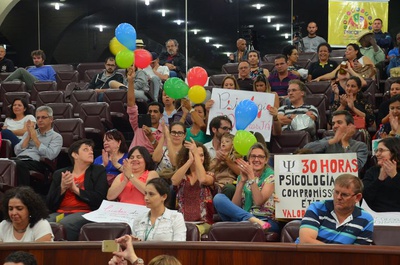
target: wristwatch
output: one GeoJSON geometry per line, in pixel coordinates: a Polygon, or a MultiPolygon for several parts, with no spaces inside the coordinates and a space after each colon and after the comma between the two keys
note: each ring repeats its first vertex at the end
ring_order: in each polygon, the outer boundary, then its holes
{"type": "Polygon", "coordinates": [[[251,185],[256,182],[255,181],[253,178],[252,180],[248,180],[247,184],[248,182],[248,185],[251,185]]]}
{"type": "Polygon", "coordinates": [[[133,265],[144,265],[144,260],[140,258],[136,259],[136,261],[131,264],[133,265]]]}

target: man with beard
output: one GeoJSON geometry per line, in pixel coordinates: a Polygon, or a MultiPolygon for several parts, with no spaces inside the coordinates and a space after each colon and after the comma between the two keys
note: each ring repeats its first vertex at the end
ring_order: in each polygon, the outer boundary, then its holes
{"type": "Polygon", "coordinates": [[[362,200],[363,185],[362,181],[356,176],[349,174],[342,174],[334,181],[333,200],[320,201],[312,203],[307,210],[302,220],[299,233],[299,237],[295,243],[328,244],[345,244],[368,245],[372,244],[373,225],[374,221],[372,215],[355,205],[362,200]]]}
{"type": "Polygon", "coordinates": [[[318,29],[317,24],[314,22],[310,22],[307,27],[308,34],[307,36],[303,38],[303,42],[304,46],[302,50],[304,52],[317,52],[317,48],[319,44],[323,43],[327,43],[325,39],[321,37],[316,35],[316,33],[318,29]]]}
{"type": "Polygon", "coordinates": [[[237,51],[229,55],[229,62],[232,63],[238,62],[247,61],[248,57],[249,50],[247,50],[246,40],[242,38],[239,38],[237,41],[236,46],[237,44],[237,51]]]}
{"type": "Polygon", "coordinates": [[[215,116],[211,121],[209,125],[210,127],[210,132],[212,139],[210,142],[204,144],[208,151],[210,156],[210,159],[214,159],[216,157],[221,145],[221,137],[226,133],[227,133],[231,132],[232,128],[232,121],[226,116],[215,116]]]}
{"type": "Polygon", "coordinates": [[[105,90],[110,88],[110,81],[114,80],[120,83],[123,83],[124,79],[123,75],[120,73],[116,71],[116,63],[114,58],[112,57],[108,57],[105,61],[105,70],[104,70],[100,73],[95,75],[91,81],[88,86],[89,89],[95,89],[98,94],[98,100],[100,103],[103,99],[103,93],[105,90]]]}
{"type": "Polygon", "coordinates": [[[56,81],[56,73],[52,66],[44,65],[44,60],[45,62],[46,57],[45,53],[41,50],[32,51],[31,55],[33,62],[34,66],[27,69],[27,70],[23,68],[19,68],[6,78],[4,81],[10,81],[19,80],[25,83],[29,93],[32,89],[33,83],[37,81],[56,81]]]}
{"type": "Polygon", "coordinates": [[[178,77],[184,80],[184,76],[186,72],[186,63],[184,55],[178,52],[179,43],[178,43],[176,39],[169,39],[166,43],[166,47],[167,51],[166,52],[162,52],[159,57],[159,64],[167,66],[169,68],[170,72],[169,76],[172,77],[178,77]]]}

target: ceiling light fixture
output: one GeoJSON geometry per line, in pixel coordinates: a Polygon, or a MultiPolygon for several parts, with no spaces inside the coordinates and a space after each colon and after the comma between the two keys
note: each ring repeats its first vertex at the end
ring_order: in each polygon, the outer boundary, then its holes
{"type": "Polygon", "coordinates": [[[271,23],[272,18],[275,18],[275,16],[264,16],[263,18],[267,19],[267,22],[270,23],[271,23]]]}
{"type": "Polygon", "coordinates": [[[276,32],[277,30],[278,32],[283,25],[281,24],[274,24],[276,25],[272,25],[276,28],[276,32]]]}
{"type": "Polygon", "coordinates": [[[208,43],[209,43],[210,40],[214,38],[210,37],[206,36],[208,37],[203,37],[203,38],[207,44],[208,43]]]}
{"type": "Polygon", "coordinates": [[[51,3],[52,6],[54,6],[55,10],[60,10],[60,6],[61,7],[65,4],[61,3],[56,3],[58,2],[54,3],[51,3]]]}
{"type": "Polygon", "coordinates": [[[162,17],[165,17],[166,13],[167,13],[170,11],[166,9],[161,9],[157,11],[160,12],[162,15],[162,17]]]}
{"type": "Polygon", "coordinates": [[[106,28],[106,26],[104,25],[96,25],[95,27],[99,29],[100,32],[103,32],[104,28],[106,28]]]}
{"type": "Polygon", "coordinates": [[[259,10],[266,5],[258,3],[257,4],[253,4],[252,7],[254,7],[259,10]]]}
{"type": "Polygon", "coordinates": [[[178,25],[180,25],[185,21],[181,20],[177,19],[179,20],[175,20],[172,22],[174,22],[178,25]]]}
{"type": "Polygon", "coordinates": [[[145,0],[145,5],[148,6],[150,5],[150,0],[145,0]]]}
{"type": "Polygon", "coordinates": [[[228,57],[233,53],[231,52],[223,52],[223,54],[224,54],[228,57]]]}
{"type": "Polygon", "coordinates": [[[213,44],[213,47],[214,45],[217,49],[223,46],[224,45],[220,44],[216,43],[218,44],[213,44]]]}
{"type": "Polygon", "coordinates": [[[196,34],[202,30],[199,29],[191,29],[193,30],[189,30],[195,34],[193,35],[198,35],[196,34]]]}

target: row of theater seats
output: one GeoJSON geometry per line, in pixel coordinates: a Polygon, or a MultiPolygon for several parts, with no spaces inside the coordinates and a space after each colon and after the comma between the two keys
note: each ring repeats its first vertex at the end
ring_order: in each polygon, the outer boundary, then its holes
{"type": "MultiPolygon", "coordinates": [[[[264,232],[258,224],[247,222],[218,222],[213,224],[210,229],[209,233],[205,236],[200,237],[199,230],[193,223],[185,222],[187,228],[186,241],[228,241],[251,242],[273,242],[294,243],[299,236],[300,220],[294,220],[287,223],[283,228],[280,235],[278,233],[264,232]]],[[[126,234],[131,234],[131,229],[129,225],[125,223],[90,223],[82,226],[79,237],[79,241],[94,241],[111,240],[122,236],[126,234]]],[[[400,246],[400,227],[392,226],[374,226],[373,241],[375,245],[400,246]]],[[[50,222],[55,237],[54,241],[66,241],[66,231],[60,223],[50,222]]]]}
{"type": "MultiPolygon", "coordinates": [[[[65,90],[67,85],[71,82],[89,82],[92,80],[93,76],[105,69],[103,62],[95,62],[93,63],[81,63],[77,65],[76,70],[73,65],[69,64],[57,64],[51,65],[56,72],[57,90],[65,90]]],[[[0,81],[4,80],[12,73],[0,73],[0,81]]],[[[123,69],[116,70],[124,74],[125,70],[123,69]]]]}

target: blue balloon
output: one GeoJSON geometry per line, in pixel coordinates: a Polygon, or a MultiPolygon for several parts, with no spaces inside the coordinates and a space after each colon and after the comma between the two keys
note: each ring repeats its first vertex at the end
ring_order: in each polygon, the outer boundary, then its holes
{"type": "Polygon", "coordinates": [[[256,117],[258,112],[258,107],[253,101],[245,99],[247,100],[242,100],[237,106],[235,110],[236,129],[239,130],[245,130],[245,129],[249,124],[253,122],[256,117]]]}
{"type": "Polygon", "coordinates": [[[127,23],[120,23],[115,30],[115,35],[118,41],[123,45],[132,51],[136,49],[136,31],[134,27],[131,24],[127,23]]]}

